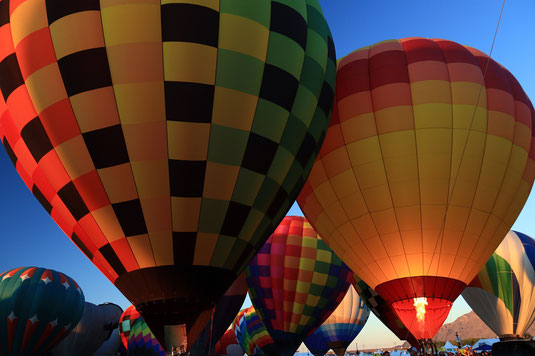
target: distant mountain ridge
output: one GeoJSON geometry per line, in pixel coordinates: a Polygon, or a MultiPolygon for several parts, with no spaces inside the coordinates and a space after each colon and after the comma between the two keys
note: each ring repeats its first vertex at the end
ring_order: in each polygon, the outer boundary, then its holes
{"type": "MultiPolygon", "coordinates": [[[[461,339],[474,338],[493,338],[497,337],[491,329],[487,327],[481,319],[472,311],[461,316],[452,322],[443,325],[437,334],[434,339],[440,341],[454,341],[456,332],[458,333],[461,339]]],[[[528,330],[528,334],[535,335],[535,322],[528,330]]]]}

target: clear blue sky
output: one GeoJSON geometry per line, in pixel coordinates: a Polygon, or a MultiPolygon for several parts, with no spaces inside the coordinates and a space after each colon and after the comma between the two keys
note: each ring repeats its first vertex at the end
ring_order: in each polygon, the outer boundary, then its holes
{"type": "MultiPolygon", "coordinates": [[[[498,0],[402,0],[320,0],[334,37],[338,58],[354,50],[383,40],[416,36],[448,39],[477,48],[488,54],[490,49],[502,1],[498,0]]],[[[74,278],[83,289],[87,300],[94,303],[113,302],[125,308],[130,304],[121,294],[66,237],[35,199],[18,176],[4,150],[0,148],[0,196],[2,200],[0,207],[0,225],[2,229],[0,237],[0,272],[17,267],[32,265],[51,268],[64,272],[74,278]]],[[[535,73],[533,66],[535,55],[535,2],[531,0],[516,0],[506,2],[503,16],[492,57],[511,71],[519,81],[530,98],[535,101],[535,73]]],[[[359,347],[392,346],[398,340],[373,316],[357,339],[359,347]]],[[[535,227],[532,223],[535,212],[535,197],[533,193],[513,228],[535,237],[535,227]]],[[[458,300],[454,305],[449,321],[470,310],[464,301],[458,300]]],[[[290,213],[300,214],[300,210],[295,205],[290,213]]]]}

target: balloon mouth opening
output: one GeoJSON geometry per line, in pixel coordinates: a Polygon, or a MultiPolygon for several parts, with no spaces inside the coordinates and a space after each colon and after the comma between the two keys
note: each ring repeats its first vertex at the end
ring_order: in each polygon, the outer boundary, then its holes
{"type": "Polygon", "coordinates": [[[393,308],[402,322],[417,339],[430,339],[434,337],[446,319],[451,309],[453,303],[449,300],[429,297],[414,297],[416,298],[405,299],[391,303],[393,308]]]}

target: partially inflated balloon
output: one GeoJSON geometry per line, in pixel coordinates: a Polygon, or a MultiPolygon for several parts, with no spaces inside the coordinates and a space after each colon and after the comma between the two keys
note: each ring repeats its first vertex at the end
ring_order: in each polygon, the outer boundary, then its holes
{"type": "Polygon", "coordinates": [[[246,269],[247,282],[252,303],[271,337],[275,340],[276,348],[274,355],[292,355],[306,337],[326,320],[344,297],[352,279],[351,271],[331,250],[317,234],[305,218],[296,216],[286,216],[246,269]]]}
{"type": "Polygon", "coordinates": [[[92,356],[96,351],[110,336],[113,330],[116,328],[123,311],[119,306],[111,303],[97,305],[85,301],[83,314],[81,319],[76,326],[68,336],[50,351],[51,356],[70,356],[74,355],[81,356],[92,356]]]}
{"type": "Polygon", "coordinates": [[[535,319],[535,240],[527,235],[514,231],[510,231],[480,272],[463,292],[462,296],[478,316],[501,338],[523,338],[535,319]]]}
{"type": "Polygon", "coordinates": [[[400,318],[417,338],[432,338],[446,319],[453,302],[484,265],[511,227],[529,195],[535,174],[534,113],[532,104],[513,75],[482,52],[447,40],[409,38],[383,42],[357,50],[339,61],[333,115],[324,144],[308,180],[298,199],[301,209],[325,241],[363,280],[393,306],[400,318]]]}
{"type": "Polygon", "coordinates": [[[217,343],[215,350],[215,355],[241,356],[243,356],[244,352],[237,340],[234,330],[230,327],[224,334],[217,343]]]}
{"type": "Polygon", "coordinates": [[[66,337],[76,326],[82,316],[84,308],[84,296],[81,289],[73,279],[62,273],[49,269],[33,267],[21,267],[0,274],[0,328],[0,356],[25,356],[42,355],[66,337]]]}
{"type": "Polygon", "coordinates": [[[132,326],[128,340],[127,348],[128,352],[127,351],[128,356],[166,356],[168,355],[158,341],[143,318],[141,317],[136,320],[132,326]]]}
{"type": "Polygon", "coordinates": [[[121,340],[125,348],[127,347],[129,337],[132,327],[134,323],[140,316],[139,312],[136,309],[134,305],[132,305],[126,309],[121,316],[119,320],[119,324],[118,326],[121,340]]]}
{"type": "Polygon", "coordinates": [[[200,314],[212,308],[283,218],[307,178],[329,122],[335,78],[335,51],[330,31],[317,0],[220,0],[165,2],[146,0],[100,1],[88,0],[10,1],[0,1],[0,91],[0,138],[23,180],[66,234],[139,310],[163,343],[165,330],[178,331],[177,324],[191,327],[200,314]]]}
{"type": "Polygon", "coordinates": [[[407,340],[412,346],[417,347],[419,344],[417,340],[401,321],[389,302],[387,302],[363,281],[354,274],[354,281],[353,285],[370,310],[374,313],[381,322],[401,340],[407,340]]]}
{"type": "Polygon", "coordinates": [[[190,350],[191,356],[200,355],[213,354],[216,343],[222,336],[232,323],[236,315],[238,314],[247,294],[247,287],[245,279],[245,273],[242,273],[234,282],[224,295],[219,299],[213,311],[209,322],[204,328],[190,350]]]}
{"type": "Polygon", "coordinates": [[[273,339],[269,334],[265,327],[261,321],[256,311],[252,305],[244,311],[243,317],[243,321],[240,317],[240,321],[245,327],[247,336],[250,340],[250,344],[254,346],[254,350],[253,354],[257,353],[260,354],[265,354],[267,355],[276,354],[277,350],[276,346],[273,339]]]}
{"type": "Polygon", "coordinates": [[[359,333],[362,329],[368,318],[370,310],[359,296],[355,288],[351,286],[348,290],[344,298],[326,321],[309,336],[304,341],[306,346],[316,355],[311,348],[317,348],[315,345],[317,341],[320,345],[325,345],[334,351],[336,355],[341,356],[345,355],[346,349],[359,333]]]}

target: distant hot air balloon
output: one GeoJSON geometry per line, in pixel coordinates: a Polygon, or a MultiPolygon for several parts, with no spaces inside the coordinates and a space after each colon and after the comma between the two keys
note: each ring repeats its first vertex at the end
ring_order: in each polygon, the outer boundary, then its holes
{"type": "Polygon", "coordinates": [[[353,286],[350,286],[344,298],[326,321],[304,340],[305,344],[310,351],[316,355],[312,349],[316,347],[317,342],[322,349],[325,344],[327,349],[331,349],[339,356],[344,356],[347,348],[361,331],[368,318],[370,311],[353,286]]]}
{"type": "Polygon", "coordinates": [[[254,356],[263,355],[261,350],[253,341],[251,336],[248,332],[246,325],[246,312],[249,310],[254,310],[254,307],[250,307],[240,311],[233,322],[232,326],[232,330],[234,331],[236,339],[241,347],[245,354],[249,356],[254,356]]]}
{"type": "Polygon", "coordinates": [[[127,356],[169,356],[154,335],[147,324],[141,316],[133,323],[128,340],[127,351],[127,356]]]}
{"type": "Polygon", "coordinates": [[[251,300],[266,329],[275,342],[276,348],[274,355],[292,355],[307,336],[326,320],[344,297],[352,278],[351,271],[330,249],[317,234],[305,218],[297,216],[286,216],[246,269],[247,282],[251,300]]]}
{"type": "Polygon", "coordinates": [[[230,327],[224,334],[216,344],[215,355],[241,356],[243,356],[244,352],[237,340],[235,334],[234,330],[230,327]]]}
{"type": "Polygon", "coordinates": [[[206,322],[212,308],[283,218],[307,178],[326,131],[330,117],[336,72],[334,44],[318,0],[264,1],[258,3],[245,0],[159,2],[144,0],[109,2],[78,0],[67,6],[63,0],[0,2],[0,80],[0,138],[21,177],[50,215],[77,246],[137,308],[165,347],[201,316],[206,322]]]}
{"type": "Polygon", "coordinates": [[[62,273],[49,269],[34,267],[21,267],[0,274],[0,328],[0,356],[27,356],[42,355],[66,337],[76,326],[82,317],[84,306],[84,296],[82,291],[73,279],[62,273]]]}
{"type": "Polygon", "coordinates": [[[353,284],[359,295],[364,301],[368,307],[382,323],[400,339],[408,341],[412,346],[417,347],[419,346],[419,342],[405,326],[399,318],[395,311],[392,307],[390,303],[387,302],[363,281],[358,276],[354,275],[355,280],[353,284]]]}
{"type": "Polygon", "coordinates": [[[117,326],[120,317],[123,312],[122,308],[112,303],[97,305],[87,302],[85,302],[83,314],[81,319],[76,326],[68,336],[50,351],[51,356],[92,356],[99,348],[110,336],[112,332],[117,326]]]}
{"type": "Polygon", "coordinates": [[[120,318],[118,327],[120,335],[121,340],[125,348],[127,348],[129,336],[131,331],[131,329],[134,323],[140,316],[139,312],[138,312],[133,304],[124,311],[120,318]]]}
{"type": "Polygon", "coordinates": [[[241,273],[224,295],[219,299],[208,323],[204,328],[190,350],[191,356],[200,355],[214,354],[216,342],[220,339],[231,324],[242,306],[247,294],[247,287],[245,279],[245,273],[241,273]]]}
{"type": "Polygon", "coordinates": [[[418,38],[386,41],[357,50],[339,61],[333,115],[324,144],[298,200],[302,211],[329,246],[348,264],[351,269],[392,306],[413,335],[419,339],[433,337],[446,318],[453,302],[479,271],[503,239],[521,210],[530,192],[535,175],[534,112],[532,104],[513,75],[482,52],[450,41],[418,38]]]}
{"type": "Polygon", "coordinates": [[[480,272],[463,292],[462,296],[474,311],[485,323],[491,329],[502,339],[511,338],[525,338],[527,330],[535,320],[535,240],[527,235],[514,231],[510,231],[480,272]]]}
{"type": "Polygon", "coordinates": [[[243,310],[238,314],[233,323],[233,329],[235,332],[236,338],[247,355],[251,356],[256,355],[269,355],[276,354],[277,349],[273,339],[269,334],[265,327],[262,323],[253,305],[252,306],[243,310]]]}

